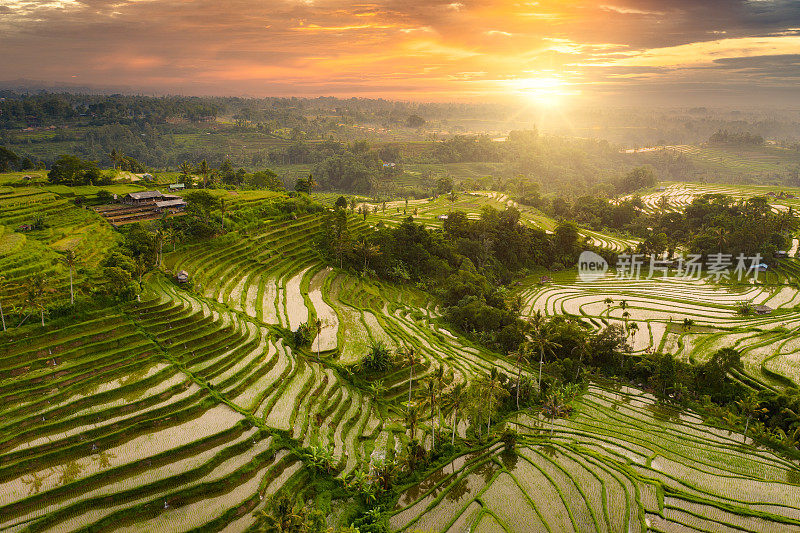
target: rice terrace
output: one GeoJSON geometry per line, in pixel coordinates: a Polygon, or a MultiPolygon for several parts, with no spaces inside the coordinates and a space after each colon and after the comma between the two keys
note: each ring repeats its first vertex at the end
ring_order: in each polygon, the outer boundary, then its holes
{"type": "Polygon", "coordinates": [[[798,82],[800,4],[787,0],[555,2],[274,0],[109,2],[4,0],[0,4],[0,289],[0,533],[598,533],[800,533],[800,94],[798,82]]]}

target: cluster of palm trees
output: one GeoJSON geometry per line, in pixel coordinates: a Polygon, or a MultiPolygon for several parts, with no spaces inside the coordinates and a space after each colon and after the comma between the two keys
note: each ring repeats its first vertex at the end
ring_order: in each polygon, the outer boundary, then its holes
{"type": "Polygon", "coordinates": [[[207,161],[204,159],[195,167],[193,166],[187,161],[182,162],[178,167],[181,174],[184,178],[184,180],[190,180],[193,173],[196,174],[202,178],[203,188],[207,187],[209,179],[215,175],[216,170],[211,167],[207,161]]]}
{"type": "MultiPolygon", "coordinates": [[[[17,326],[22,326],[34,312],[38,310],[41,320],[41,326],[45,325],[44,316],[47,305],[48,297],[53,291],[45,274],[40,271],[29,276],[25,279],[23,287],[24,305],[20,311],[28,311],[17,326]]],[[[70,305],[74,305],[74,271],[79,261],[78,255],[74,249],[67,249],[61,258],[62,263],[69,269],[70,305]]],[[[0,299],[0,323],[4,332],[8,329],[5,312],[0,299]]],[[[7,278],[0,275],[0,295],[8,287],[7,278]]],[[[12,313],[16,311],[17,307],[11,306],[12,313]]]]}

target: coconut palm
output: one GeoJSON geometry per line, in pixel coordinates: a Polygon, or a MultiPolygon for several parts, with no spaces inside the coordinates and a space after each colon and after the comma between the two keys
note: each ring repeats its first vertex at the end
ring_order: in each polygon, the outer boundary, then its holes
{"type": "Polygon", "coordinates": [[[405,422],[410,434],[410,440],[414,441],[416,437],[416,427],[419,422],[420,416],[420,409],[418,404],[414,403],[409,403],[404,412],[404,418],[405,422]]]}
{"type": "Polygon", "coordinates": [[[71,305],[75,306],[74,305],[73,275],[73,270],[75,265],[77,261],[77,255],[74,249],[67,249],[62,259],[63,263],[68,266],[69,270],[70,282],[70,295],[71,305]]]}
{"type": "Polygon", "coordinates": [[[202,177],[203,183],[203,188],[207,187],[208,180],[211,175],[214,171],[204,158],[198,165],[196,169],[197,173],[202,177]]]}
{"type": "Polygon", "coordinates": [[[189,161],[185,161],[180,164],[178,168],[184,181],[188,181],[190,178],[192,170],[192,166],[187,162],[189,161]]]}
{"type": "Polygon", "coordinates": [[[662,214],[666,213],[669,207],[669,201],[667,197],[668,196],[662,195],[659,199],[658,203],[658,207],[660,208],[662,214]]]}
{"type": "Polygon", "coordinates": [[[357,243],[355,250],[358,254],[362,256],[364,260],[363,269],[366,270],[368,266],[368,262],[370,258],[380,254],[380,250],[379,246],[371,244],[368,242],[367,238],[362,236],[357,243]]]}
{"type": "Polygon", "coordinates": [[[629,333],[631,340],[632,341],[633,341],[636,334],[639,330],[639,326],[638,323],[634,322],[630,324],[629,329],[629,333]]]}
{"type": "MultiPolygon", "coordinates": [[[[44,326],[45,293],[48,291],[47,282],[43,274],[39,272],[31,276],[26,280],[25,291],[25,304],[32,310],[39,309],[41,317],[41,325],[44,326]]],[[[30,315],[30,311],[19,324],[21,326],[30,315]]]]}
{"type": "Polygon", "coordinates": [[[533,334],[532,343],[538,350],[540,355],[539,366],[539,370],[537,382],[537,389],[541,391],[541,385],[542,369],[546,351],[551,351],[562,346],[548,338],[547,324],[544,316],[538,309],[529,320],[529,323],[533,334]]]}
{"type": "Polygon", "coordinates": [[[225,199],[220,197],[219,202],[221,213],[221,220],[222,218],[221,224],[221,228],[223,232],[224,230],[224,221],[225,215],[227,208],[227,203],[225,199]]]}
{"type": "Polygon", "coordinates": [[[518,411],[520,408],[519,401],[521,381],[522,364],[528,362],[530,357],[531,347],[529,342],[526,342],[521,345],[517,351],[511,354],[515,356],[518,372],[516,383],[516,407],[518,411]]]}
{"type": "Polygon", "coordinates": [[[719,251],[722,252],[725,246],[728,242],[728,237],[724,227],[717,227],[712,230],[712,233],[716,241],[719,251]]]}
{"type": "Polygon", "coordinates": [[[796,443],[800,434],[800,414],[792,409],[788,408],[784,408],[782,411],[783,414],[787,415],[790,432],[788,434],[793,442],[791,443],[796,443]]]}
{"type": "Polygon", "coordinates": [[[405,356],[407,360],[410,367],[409,382],[409,387],[408,402],[411,402],[412,395],[413,381],[414,376],[415,354],[413,348],[410,347],[405,350],[405,356]]]}
{"type": "Polygon", "coordinates": [[[436,384],[435,379],[432,378],[427,381],[427,390],[428,400],[430,407],[431,432],[432,436],[432,446],[431,450],[435,448],[435,440],[436,430],[435,417],[436,395],[436,384]]]}
{"type": "Polygon", "coordinates": [[[743,442],[745,442],[752,417],[764,411],[764,410],[760,408],[760,402],[754,394],[750,394],[750,395],[735,402],[746,419],[745,429],[743,438],[743,442]]]}
{"type": "MultiPolygon", "coordinates": [[[[5,319],[2,306],[2,301],[0,301],[0,319],[2,322],[3,332],[7,331],[6,326],[5,319]]],[[[2,289],[5,285],[5,280],[6,278],[4,276],[0,276],[0,292],[2,292],[2,289]]]]}
{"type": "Polygon", "coordinates": [[[321,331],[325,325],[321,319],[317,317],[314,322],[317,334],[317,350],[318,360],[320,357],[320,349],[321,335],[321,331]]]}
{"type": "Polygon", "coordinates": [[[454,444],[457,427],[458,415],[467,398],[466,392],[467,388],[465,382],[459,382],[454,385],[447,395],[446,398],[448,408],[452,413],[453,418],[452,429],[451,444],[454,444]]]}
{"type": "Polygon", "coordinates": [[[576,368],[575,381],[577,381],[579,377],[582,365],[583,358],[588,353],[587,344],[585,338],[581,337],[572,351],[572,355],[578,354],[579,359],[576,368]]]}
{"type": "Polygon", "coordinates": [[[116,170],[122,167],[122,163],[124,162],[125,156],[121,151],[117,151],[116,149],[112,149],[108,155],[110,160],[112,161],[113,167],[116,170]]]}
{"type": "Polygon", "coordinates": [[[491,421],[492,413],[496,410],[499,403],[504,397],[508,395],[508,391],[500,384],[499,373],[496,367],[492,367],[489,376],[484,378],[480,384],[480,390],[481,394],[477,395],[474,400],[482,403],[485,412],[487,416],[487,436],[491,429],[491,421]]]}

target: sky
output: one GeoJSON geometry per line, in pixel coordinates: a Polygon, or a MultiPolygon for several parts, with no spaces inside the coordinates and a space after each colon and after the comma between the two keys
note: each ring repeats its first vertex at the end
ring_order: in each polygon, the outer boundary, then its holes
{"type": "Polygon", "coordinates": [[[602,0],[598,1],[380,0],[365,3],[323,0],[0,0],[0,80],[24,79],[92,87],[119,87],[146,93],[247,96],[350,96],[425,101],[502,101],[517,97],[545,105],[592,101],[624,103],[723,104],[766,103],[784,105],[800,102],[800,0],[602,0]]]}

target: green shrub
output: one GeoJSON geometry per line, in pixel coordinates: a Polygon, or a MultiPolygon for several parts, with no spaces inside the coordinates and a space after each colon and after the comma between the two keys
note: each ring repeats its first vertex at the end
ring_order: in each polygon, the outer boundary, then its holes
{"type": "Polygon", "coordinates": [[[370,350],[365,357],[363,363],[365,369],[369,372],[379,373],[380,372],[385,372],[391,369],[393,365],[393,361],[392,354],[383,341],[373,341],[370,346],[370,350]]]}

